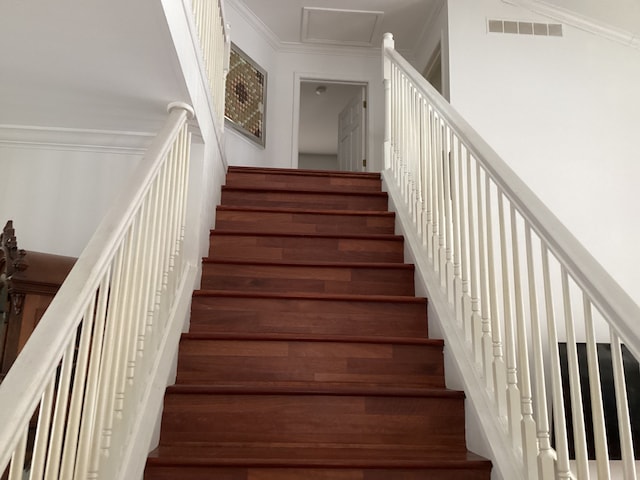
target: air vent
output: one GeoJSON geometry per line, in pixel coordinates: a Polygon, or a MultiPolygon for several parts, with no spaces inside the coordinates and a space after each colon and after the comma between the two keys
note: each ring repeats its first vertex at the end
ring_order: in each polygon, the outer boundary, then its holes
{"type": "Polygon", "coordinates": [[[506,20],[489,19],[487,24],[489,33],[500,33],[526,35],[543,36],[562,37],[563,33],[562,24],[551,24],[535,22],[529,22],[506,20]]]}

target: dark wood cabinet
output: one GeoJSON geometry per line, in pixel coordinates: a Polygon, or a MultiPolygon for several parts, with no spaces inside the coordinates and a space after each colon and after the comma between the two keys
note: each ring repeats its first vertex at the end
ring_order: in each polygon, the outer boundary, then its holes
{"type": "Polygon", "coordinates": [[[75,258],[19,249],[12,221],[8,221],[0,236],[0,380],[1,382],[38,323],[74,264],[75,258]]]}

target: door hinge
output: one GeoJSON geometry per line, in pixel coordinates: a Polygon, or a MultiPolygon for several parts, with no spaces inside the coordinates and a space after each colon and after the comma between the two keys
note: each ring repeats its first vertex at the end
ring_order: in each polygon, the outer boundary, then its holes
{"type": "Polygon", "coordinates": [[[367,106],[367,102],[365,99],[363,102],[363,108],[365,108],[366,110],[367,106]]]}
{"type": "Polygon", "coordinates": [[[367,165],[367,160],[365,159],[363,159],[362,163],[363,167],[366,167],[367,165]]]}

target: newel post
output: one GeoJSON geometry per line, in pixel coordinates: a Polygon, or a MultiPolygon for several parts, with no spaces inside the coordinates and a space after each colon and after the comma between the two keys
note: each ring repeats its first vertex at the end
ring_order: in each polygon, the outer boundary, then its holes
{"type": "Polygon", "coordinates": [[[382,49],[383,71],[384,100],[385,112],[384,137],[384,169],[391,169],[391,85],[392,67],[391,60],[387,54],[387,49],[394,49],[394,41],[392,33],[385,33],[383,37],[382,49]]]}

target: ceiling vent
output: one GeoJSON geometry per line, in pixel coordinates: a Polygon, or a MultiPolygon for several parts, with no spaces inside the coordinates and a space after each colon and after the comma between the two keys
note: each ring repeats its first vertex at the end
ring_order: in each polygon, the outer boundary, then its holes
{"type": "Polygon", "coordinates": [[[563,33],[562,24],[553,24],[534,22],[530,22],[503,20],[489,19],[487,25],[489,33],[500,33],[526,35],[543,36],[562,37],[563,33]]]}
{"type": "Polygon", "coordinates": [[[384,12],[378,11],[366,11],[303,7],[302,14],[301,41],[309,43],[317,43],[356,46],[373,46],[380,33],[384,12]]]}

